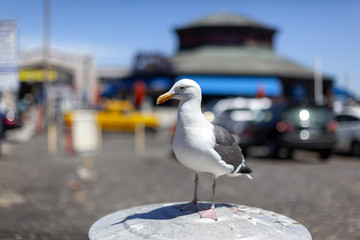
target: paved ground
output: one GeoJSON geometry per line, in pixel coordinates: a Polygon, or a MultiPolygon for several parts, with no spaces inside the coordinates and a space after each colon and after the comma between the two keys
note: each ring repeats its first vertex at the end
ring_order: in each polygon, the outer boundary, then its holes
{"type": "MultiPolygon", "coordinates": [[[[0,157],[0,239],[87,239],[87,232],[92,223],[101,217],[115,211],[134,206],[153,203],[186,201],[191,199],[193,191],[193,173],[180,165],[170,156],[170,147],[167,133],[147,137],[146,153],[138,156],[134,152],[134,137],[130,134],[104,134],[102,152],[95,157],[94,164],[98,177],[97,181],[93,182],[82,181],[77,173],[77,169],[82,163],[81,158],[66,155],[60,143],[61,152],[55,157],[49,157],[46,150],[46,135],[39,135],[27,142],[13,144],[4,142],[5,156],[0,157]]],[[[217,202],[227,202],[258,207],[283,214],[298,221],[308,228],[314,239],[324,240],[346,239],[350,240],[360,239],[360,159],[343,156],[335,156],[327,163],[318,162],[315,155],[301,152],[296,154],[294,161],[274,160],[258,157],[248,157],[248,163],[254,169],[253,180],[245,178],[220,178],[217,185],[217,202]]],[[[199,199],[210,201],[212,180],[210,175],[200,175],[199,199]]]]}

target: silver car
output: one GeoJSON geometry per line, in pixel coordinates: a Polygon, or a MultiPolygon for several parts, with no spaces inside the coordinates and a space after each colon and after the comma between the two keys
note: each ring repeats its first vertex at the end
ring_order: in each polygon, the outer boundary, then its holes
{"type": "Polygon", "coordinates": [[[335,152],[348,154],[360,157],[360,112],[352,111],[344,111],[343,113],[336,116],[336,120],[338,121],[337,142],[335,149],[335,152]]]}

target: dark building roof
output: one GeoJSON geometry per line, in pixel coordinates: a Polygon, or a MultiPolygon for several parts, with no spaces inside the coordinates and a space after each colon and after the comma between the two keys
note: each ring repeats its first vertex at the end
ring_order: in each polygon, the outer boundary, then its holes
{"type": "Polygon", "coordinates": [[[276,30],[265,25],[241,16],[222,13],[224,14],[215,14],[196,21],[176,30],[179,38],[179,50],[188,49],[206,45],[230,46],[228,45],[249,46],[247,45],[272,48],[272,40],[276,30]]]}
{"type": "Polygon", "coordinates": [[[277,30],[250,19],[241,16],[225,13],[220,13],[203,18],[175,30],[179,37],[179,51],[172,58],[175,74],[197,74],[220,75],[263,75],[291,78],[307,79],[312,80],[314,76],[313,70],[286,59],[278,55],[273,48],[273,37],[277,30]]]}
{"type": "Polygon", "coordinates": [[[270,27],[246,17],[241,16],[228,13],[218,13],[220,14],[211,15],[200,19],[191,23],[180,28],[179,29],[197,28],[200,27],[250,27],[266,29],[274,31],[276,31],[276,29],[270,27]]]}

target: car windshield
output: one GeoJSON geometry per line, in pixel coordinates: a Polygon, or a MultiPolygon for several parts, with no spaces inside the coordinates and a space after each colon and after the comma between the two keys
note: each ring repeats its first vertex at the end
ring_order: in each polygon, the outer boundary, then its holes
{"type": "Polygon", "coordinates": [[[244,121],[254,121],[256,117],[256,116],[255,112],[248,109],[237,109],[229,112],[230,116],[230,118],[234,121],[239,121],[237,122],[244,121]]]}
{"type": "Polygon", "coordinates": [[[283,113],[283,120],[286,121],[290,122],[299,126],[307,127],[308,126],[312,125],[319,126],[323,126],[327,124],[331,119],[331,115],[329,109],[325,108],[315,107],[308,108],[310,107],[305,107],[303,108],[295,108],[289,109],[283,113]]]}
{"type": "Polygon", "coordinates": [[[238,122],[255,122],[270,121],[272,117],[272,114],[270,110],[255,110],[249,109],[245,108],[247,109],[234,109],[225,111],[229,114],[229,116],[231,120],[238,122]]]}

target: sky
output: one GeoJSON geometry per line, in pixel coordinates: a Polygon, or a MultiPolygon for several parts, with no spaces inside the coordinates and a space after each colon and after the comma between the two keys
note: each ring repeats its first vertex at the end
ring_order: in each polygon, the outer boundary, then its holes
{"type": "MultiPolygon", "coordinates": [[[[134,0],[130,1],[118,0],[51,0],[51,25],[50,47],[68,52],[94,55],[97,65],[103,67],[130,67],[137,52],[157,52],[170,56],[176,53],[178,45],[175,29],[204,17],[222,12],[226,12],[250,18],[278,30],[275,36],[275,50],[279,55],[312,69],[314,65],[314,59],[319,57],[322,61],[322,68],[325,74],[333,78],[339,86],[348,88],[360,96],[360,1],[356,0],[304,0],[300,1],[276,0],[188,0],[174,1],[158,0],[148,1],[134,0]]],[[[26,50],[41,47],[42,43],[43,17],[43,0],[0,0],[0,18],[12,18],[18,20],[18,41],[20,50],[26,50]]]]}

